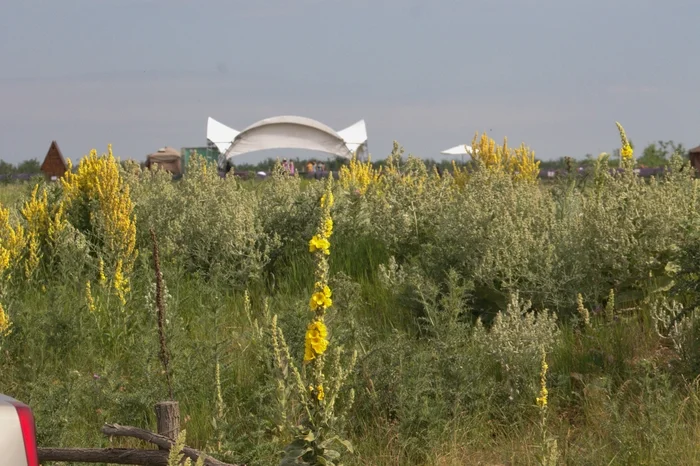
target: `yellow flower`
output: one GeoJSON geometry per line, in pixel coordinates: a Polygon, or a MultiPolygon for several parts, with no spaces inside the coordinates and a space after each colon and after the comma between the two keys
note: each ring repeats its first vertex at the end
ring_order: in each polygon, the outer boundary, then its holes
{"type": "Polygon", "coordinates": [[[122,270],[123,265],[121,258],[117,262],[116,268],[114,273],[114,277],[113,286],[123,306],[126,304],[125,294],[129,291],[129,280],[124,277],[122,270]]]}
{"type": "Polygon", "coordinates": [[[313,312],[320,308],[326,309],[332,306],[332,302],[331,298],[332,294],[330,287],[327,285],[316,281],[315,288],[320,291],[317,291],[313,294],[310,300],[310,307],[313,312]]]}
{"type": "Polygon", "coordinates": [[[334,198],[332,193],[330,192],[321,196],[321,207],[330,207],[332,206],[334,202],[334,198]],[[327,205],[326,206],[326,201],[328,201],[327,205]]]}
{"type": "Polygon", "coordinates": [[[317,292],[312,295],[310,302],[310,307],[312,311],[314,311],[320,308],[324,308],[324,309],[328,308],[332,305],[332,301],[329,296],[328,296],[322,292],[317,292]]]}
{"type": "Polygon", "coordinates": [[[28,280],[39,265],[41,257],[40,252],[40,247],[39,243],[36,233],[32,232],[29,234],[28,249],[28,255],[25,264],[25,276],[28,280]]]}
{"type": "Polygon", "coordinates": [[[370,160],[363,162],[359,160],[355,154],[350,160],[348,165],[344,165],[340,168],[339,175],[339,180],[342,187],[347,190],[356,192],[359,196],[365,194],[371,185],[377,187],[381,181],[382,174],[381,169],[374,169],[370,160]]]}
{"type": "Polygon", "coordinates": [[[94,299],[91,290],[91,282],[87,280],[86,284],[85,295],[87,306],[88,306],[88,310],[92,313],[95,311],[96,307],[94,299]]]}
{"type": "MultiPolygon", "coordinates": [[[[488,171],[494,173],[505,173],[517,180],[529,182],[536,182],[539,172],[539,161],[535,161],[535,152],[523,144],[519,147],[514,149],[509,147],[505,138],[502,146],[497,145],[494,140],[489,137],[484,133],[479,139],[477,132],[472,141],[472,150],[471,157],[479,166],[488,171]]],[[[463,184],[466,180],[466,173],[460,173],[457,173],[458,184],[463,184]]]]}
{"type": "Polygon", "coordinates": [[[304,361],[307,362],[312,360],[325,352],[329,342],[326,338],[327,336],[327,328],[323,322],[318,320],[313,322],[308,326],[305,338],[305,344],[304,361]]]}
{"type": "Polygon", "coordinates": [[[627,161],[631,160],[633,156],[633,150],[630,144],[625,131],[621,124],[618,122],[616,122],[616,126],[617,126],[621,141],[621,146],[622,146],[620,154],[622,160],[627,161]]]}
{"type": "Polygon", "coordinates": [[[327,239],[323,238],[318,235],[314,235],[314,237],[310,240],[309,245],[309,251],[312,253],[318,250],[323,251],[325,255],[330,255],[330,243],[327,239]]]}
{"type": "Polygon", "coordinates": [[[9,280],[11,273],[11,266],[17,263],[21,258],[24,253],[28,240],[23,227],[10,221],[10,211],[0,205],[0,277],[9,280]]]}
{"type": "Polygon", "coordinates": [[[12,324],[9,318],[5,312],[1,303],[0,306],[0,336],[6,337],[12,332],[11,328],[12,324]]]}
{"type": "Polygon", "coordinates": [[[621,150],[621,158],[624,160],[628,160],[632,159],[633,155],[633,151],[632,147],[628,144],[624,146],[623,146],[621,150]]]}
{"type": "Polygon", "coordinates": [[[546,353],[543,348],[542,352],[541,369],[540,391],[539,395],[536,399],[537,406],[542,409],[546,408],[548,401],[548,393],[546,381],[546,376],[548,368],[548,365],[546,361],[546,353]]]}
{"type": "Polygon", "coordinates": [[[104,268],[104,262],[100,257],[99,264],[99,281],[100,285],[105,286],[107,282],[107,279],[105,275],[104,268]]]}
{"type": "Polygon", "coordinates": [[[325,219],[324,224],[324,228],[323,233],[326,238],[330,237],[332,235],[333,229],[333,223],[332,219],[329,217],[325,219]]]}
{"type": "Polygon", "coordinates": [[[548,392],[545,386],[540,393],[540,396],[536,399],[538,407],[543,408],[547,406],[547,400],[548,392]]]}
{"type": "Polygon", "coordinates": [[[314,391],[316,391],[316,398],[320,401],[321,401],[325,398],[325,394],[324,389],[322,384],[319,384],[315,390],[313,385],[309,385],[308,390],[309,388],[309,391],[312,396],[314,395],[314,391]]]}
{"type": "Polygon", "coordinates": [[[87,225],[94,233],[99,244],[100,270],[99,283],[105,287],[109,277],[113,280],[114,288],[119,296],[120,301],[124,302],[124,295],[128,290],[128,281],[133,269],[138,252],[136,248],[136,219],[128,185],[121,176],[119,164],[112,152],[112,148],[109,144],[107,154],[98,157],[97,151],[93,149],[88,156],[82,158],[75,173],[69,170],[61,180],[64,208],[68,216],[82,212],[86,207],[90,213],[86,217],[87,225]]]}

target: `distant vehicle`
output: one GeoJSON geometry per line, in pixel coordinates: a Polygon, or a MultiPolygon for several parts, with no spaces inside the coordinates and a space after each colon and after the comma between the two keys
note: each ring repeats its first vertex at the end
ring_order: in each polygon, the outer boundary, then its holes
{"type": "Polygon", "coordinates": [[[35,423],[32,411],[28,406],[8,396],[0,394],[0,463],[4,466],[39,466],[37,446],[36,442],[35,423]]]}

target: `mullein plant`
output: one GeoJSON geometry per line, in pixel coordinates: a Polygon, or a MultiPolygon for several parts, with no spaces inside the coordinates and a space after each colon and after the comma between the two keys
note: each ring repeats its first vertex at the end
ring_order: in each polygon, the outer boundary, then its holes
{"type": "Polygon", "coordinates": [[[616,122],[621,141],[620,160],[620,164],[621,168],[626,169],[632,169],[634,166],[633,149],[627,137],[624,129],[620,123],[616,122]]]}
{"type": "MultiPolygon", "coordinates": [[[[186,431],[182,430],[178,435],[176,440],[169,451],[167,462],[167,466],[193,466],[192,459],[190,457],[186,457],[184,453],[186,436],[186,431]]],[[[198,458],[194,464],[194,466],[204,466],[207,458],[203,455],[198,457],[198,458]]]]}
{"type": "MultiPolygon", "coordinates": [[[[283,453],[280,465],[339,465],[340,452],[332,448],[338,445],[344,446],[348,452],[353,453],[352,444],[337,435],[344,423],[346,414],[354,400],[354,391],[350,389],[347,397],[338,403],[341,392],[349,375],[353,370],[358,354],[354,352],[349,362],[341,365],[342,348],[337,347],[331,352],[328,363],[330,371],[325,370],[330,343],[325,317],[332,305],[332,293],[328,284],[329,272],[330,239],[333,232],[331,209],[333,205],[332,178],[326,180],[325,191],[320,200],[321,214],[316,234],[309,241],[309,252],[315,256],[315,284],[309,303],[311,318],[306,330],[302,371],[297,367],[291,358],[289,349],[278,325],[276,315],[272,319],[272,342],[274,355],[280,374],[280,383],[284,385],[291,368],[293,390],[299,400],[302,411],[300,424],[290,427],[292,439],[283,453]]],[[[286,411],[286,400],[279,407],[286,411]]]]}
{"type": "Polygon", "coordinates": [[[577,296],[577,310],[580,321],[580,324],[583,329],[589,328],[591,324],[590,321],[590,314],[588,310],[584,304],[582,295],[579,293],[577,296]]]}
{"type": "Polygon", "coordinates": [[[541,354],[540,390],[536,402],[540,415],[541,451],[539,458],[539,463],[543,466],[556,466],[559,458],[559,453],[556,438],[550,436],[547,430],[547,419],[548,399],[549,393],[547,387],[547,374],[549,367],[546,360],[546,350],[542,346],[541,354]]]}

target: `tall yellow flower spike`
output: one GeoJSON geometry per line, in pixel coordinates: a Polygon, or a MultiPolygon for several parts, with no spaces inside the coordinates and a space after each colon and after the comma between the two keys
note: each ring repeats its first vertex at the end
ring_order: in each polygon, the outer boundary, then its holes
{"type": "MultiPolygon", "coordinates": [[[[332,358],[331,367],[332,373],[324,374],[325,355],[329,348],[328,329],[324,321],[325,314],[332,304],[331,298],[332,292],[328,283],[329,277],[328,254],[330,250],[330,238],[333,232],[331,213],[333,202],[332,187],[333,179],[329,176],[326,181],[325,192],[320,199],[321,214],[318,219],[317,228],[310,247],[316,265],[314,285],[309,304],[313,315],[308,324],[305,335],[303,363],[306,368],[303,377],[293,361],[289,360],[289,352],[277,323],[277,316],[272,317],[272,344],[278,367],[284,372],[279,380],[280,389],[285,387],[286,367],[290,367],[294,377],[303,410],[296,426],[292,427],[291,447],[285,448],[281,464],[299,463],[299,448],[310,453],[303,455],[305,464],[336,464],[335,459],[339,456],[339,452],[331,452],[326,445],[336,439],[352,453],[352,446],[337,436],[335,420],[344,418],[346,414],[338,414],[336,402],[340,388],[355,365],[357,352],[354,352],[349,366],[341,367],[338,358],[332,358]]],[[[343,402],[343,408],[346,413],[354,398],[354,392],[351,387],[347,407],[343,402]]],[[[337,347],[334,355],[339,357],[343,348],[337,347]]],[[[286,411],[286,406],[282,403],[281,408],[284,417],[286,411]]]]}
{"type": "Polygon", "coordinates": [[[0,337],[6,337],[10,335],[12,331],[12,324],[9,318],[5,312],[3,307],[0,302],[0,337]]]}
{"type": "Polygon", "coordinates": [[[49,206],[47,189],[43,188],[41,196],[38,195],[39,186],[37,183],[32,192],[29,200],[25,202],[20,212],[27,225],[27,232],[28,252],[25,263],[25,276],[28,280],[38,267],[42,257],[42,251],[50,250],[55,244],[60,234],[64,231],[68,224],[67,220],[64,215],[63,204],[60,203],[54,206],[49,206]]]}
{"type": "Polygon", "coordinates": [[[624,129],[620,123],[616,121],[616,125],[621,139],[621,147],[620,156],[623,162],[627,162],[631,161],[633,157],[633,149],[630,144],[627,137],[624,129]]]}
{"type": "Polygon", "coordinates": [[[548,369],[548,365],[546,361],[546,352],[542,349],[541,369],[540,378],[540,391],[539,395],[536,400],[537,405],[542,409],[546,408],[548,401],[548,392],[547,388],[546,377],[548,369]]]}
{"type": "Polygon", "coordinates": [[[88,309],[91,313],[94,313],[96,309],[94,298],[92,294],[91,286],[91,282],[87,280],[85,290],[85,298],[88,309]]]}
{"type": "Polygon", "coordinates": [[[328,267],[327,257],[330,253],[330,238],[333,232],[333,223],[330,211],[334,201],[331,189],[332,179],[328,178],[326,189],[320,200],[321,216],[316,233],[309,242],[309,251],[315,255],[316,264],[314,289],[309,301],[309,308],[314,314],[312,321],[308,326],[305,338],[305,344],[304,361],[308,363],[324,353],[328,345],[327,334],[327,329],[324,322],[325,311],[332,306],[332,292],[328,284],[328,267]]]}
{"type": "Polygon", "coordinates": [[[307,362],[316,358],[316,356],[321,355],[326,351],[328,345],[327,334],[327,328],[322,320],[316,320],[308,325],[305,340],[305,349],[304,360],[307,362]]]}
{"type": "Polygon", "coordinates": [[[28,240],[24,229],[21,225],[10,222],[10,211],[0,205],[0,279],[5,279],[9,278],[11,266],[16,263],[23,255],[28,240]]]}
{"type": "Polygon", "coordinates": [[[456,161],[452,161],[453,174],[452,174],[455,185],[459,188],[463,188],[466,184],[468,180],[468,172],[466,168],[457,166],[456,161]]]}

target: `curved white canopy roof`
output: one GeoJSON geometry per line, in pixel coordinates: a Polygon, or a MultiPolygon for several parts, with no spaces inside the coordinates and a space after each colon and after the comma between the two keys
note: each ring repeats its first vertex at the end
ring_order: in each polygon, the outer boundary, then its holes
{"type": "Polygon", "coordinates": [[[314,150],[328,153],[339,157],[350,158],[356,151],[359,158],[367,151],[367,135],[365,121],[361,120],[349,127],[337,132],[323,123],[309,118],[298,116],[278,116],[259,121],[240,132],[226,126],[210,117],[207,126],[207,140],[216,146],[222,154],[218,163],[222,168],[228,159],[243,154],[260,150],[284,148],[314,150]]]}
{"type": "Polygon", "coordinates": [[[472,155],[472,147],[468,145],[464,144],[463,145],[459,145],[443,151],[440,153],[447,155],[472,155]]]}

